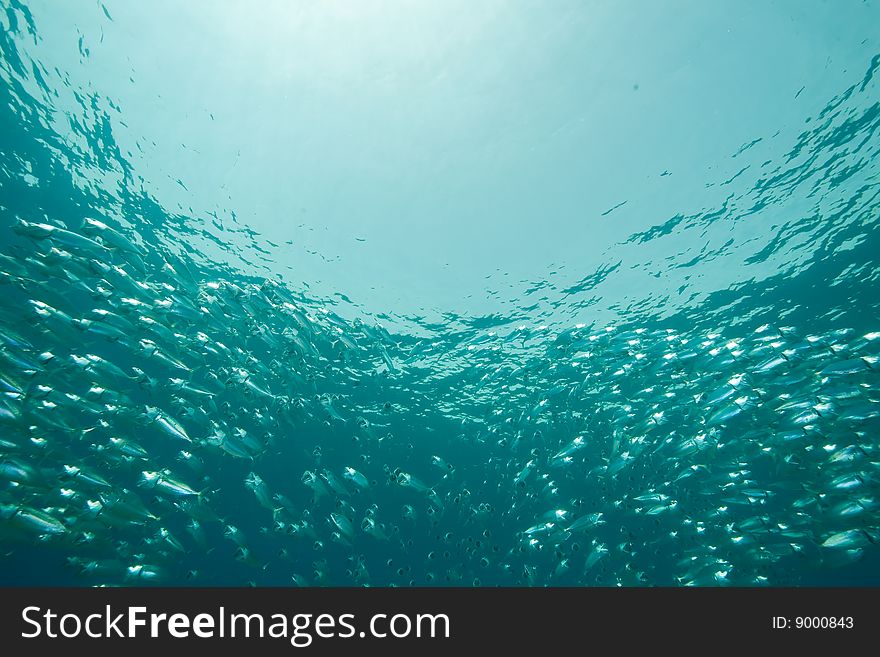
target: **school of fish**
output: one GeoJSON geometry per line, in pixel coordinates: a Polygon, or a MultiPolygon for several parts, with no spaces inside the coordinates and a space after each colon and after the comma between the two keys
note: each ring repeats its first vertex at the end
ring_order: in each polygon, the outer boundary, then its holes
{"type": "Polygon", "coordinates": [[[44,549],[63,554],[69,566],[91,584],[212,582],[197,566],[204,551],[253,573],[238,583],[369,585],[455,584],[754,585],[789,582],[805,562],[822,568],[856,561],[880,539],[878,428],[880,424],[880,332],[861,334],[842,329],[815,336],[788,326],[756,326],[750,332],[693,334],[629,326],[575,327],[560,331],[525,325],[499,332],[479,331],[444,342],[393,334],[378,325],[346,321],[270,280],[232,280],[139,245],[137,236],[97,218],[72,227],[58,218],[18,218],[3,236],[0,382],[2,389],[0,456],[0,540],[10,550],[44,549]]]}
{"type": "MultiPolygon", "coordinates": [[[[880,557],[880,321],[869,292],[876,288],[877,160],[880,108],[872,96],[880,55],[804,129],[794,148],[758,175],[754,187],[706,211],[679,214],[618,245],[620,251],[659,239],[659,265],[695,273],[692,263],[727,255],[730,226],[745,226],[742,240],[751,241],[760,221],[780,223],[762,253],[812,240],[818,253],[802,284],[823,314],[821,324],[778,304],[758,321],[734,300],[742,288],[719,286],[729,307],[694,324],[670,321],[637,296],[617,304],[619,321],[597,320],[590,291],[620,266],[611,264],[566,291],[552,322],[527,308],[485,321],[448,315],[449,322],[429,324],[391,313],[345,315],[352,309],[312,295],[273,272],[260,275],[200,252],[206,241],[234,260],[237,251],[189,216],[176,215],[146,193],[113,137],[114,103],[89,89],[70,90],[69,76],[27,56],[39,33],[25,2],[6,0],[0,15],[0,308],[0,579],[2,584],[340,586],[776,586],[823,580],[880,557]],[[700,232],[700,253],[669,243],[700,232]]],[[[772,270],[768,254],[750,259],[772,270]]],[[[681,310],[704,315],[696,300],[681,310]]]]}

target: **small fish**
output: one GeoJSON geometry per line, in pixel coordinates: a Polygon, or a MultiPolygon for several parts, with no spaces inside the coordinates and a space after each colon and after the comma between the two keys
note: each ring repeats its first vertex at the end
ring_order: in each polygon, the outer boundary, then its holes
{"type": "Polygon", "coordinates": [[[352,482],[360,489],[366,489],[370,487],[370,483],[365,476],[354,468],[346,466],[343,471],[343,478],[352,482]]]}

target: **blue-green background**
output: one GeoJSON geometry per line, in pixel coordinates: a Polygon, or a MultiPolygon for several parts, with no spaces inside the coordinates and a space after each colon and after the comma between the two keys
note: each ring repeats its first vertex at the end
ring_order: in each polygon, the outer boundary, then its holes
{"type": "MultiPolygon", "coordinates": [[[[413,412],[391,427],[400,446],[375,453],[374,478],[381,478],[381,461],[430,479],[432,453],[455,463],[460,483],[478,489],[490,459],[529,460],[459,436],[485,432],[470,407],[455,406],[470,367],[505,366],[505,350],[469,364],[466,344],[508,335],[521,325],[554,333],[581,324],[598,329],[610,325],[745,335],[761,324],[794,326],[803,335],[847,327],[861,333],[878,330],[878,199],[880,9],[873,2],[573,2],[236,1],[64,2],[4,0],[0,96],[0,221],[58,219],[75,228],[87,216],[111,218],[153,249],[191,262],[197,278],[275,279],[302,296],[304,307],[329,310],[339,322],[381,323],[406,355],[434,342],[440,355],[394,374],[364,365],[356,393],[344,376],[329,375],[316,392],[348,396],[344,425],[305,422],[284,429],[284,457],[263,461],[260,472],[270,486],[309,506],[301,476],[317,443],[336,473],[357,454],[348,444],[358,404],[374,409],[389,401],[413,412]]],[[[169,582],[183,584],[185,571],[198,570],[200,583],[290,584],[289,572],[310,574],[315,558],[305,544],[299,563],[260,571],[229,559],[233,546],[216,531],[214,552],[187,554],[169,582]]],[[[4,583],[83,583],[63,562],[74,548],[25,549],[12,543],[0,577],[4,583]]],[[[874,546],[859,563],[836,569],[787,567],[772,583],[879,583],[880,561],[874,546]]],[[[248,519],[254,497],[240,484],[249,468],[220,460],[212,479],[224,510],[248,519]]],[[[407,583],[385,567],[382,544],[356,545],[371,561],[371,584],[407,583]]],[[[433,532],[419,528],[409,552],[387,552],[422,573],[433,532]]],[[[398,525],[403,496],[378,484],[371,499],[398,525]]],[[[345,584],[345,548],[329,546],[327,583],[345,584]]],[[[274,552],[256,517],[236,523],[274,552]]],[[[546,428],[551,453],[571,439],[565,427],[546,428]]],[[[511,500],[501,485],[484,489],[497,509],[511,500]]],[[[499,571],[481,577],[484,584],[520,582],[499,571]]],[[[442,528],[465,537],[469,529],[448,517],[442,528]]],[[[658,567],[647,583],[668,584],[674,579],[658,567]]],[[[561,584],[614,583],[614,572],[603,580],[562,579],[561,584]]],[[[9,254],[25,246],[6,229],[9,254]]],[[[513,535],[506,518],[498,518],[497,535],[513,535]]],[[[5,295],[7,317],[23,299],[5,295]]],[[[233,335],[240,318],[225,318],[233,335]]]]}

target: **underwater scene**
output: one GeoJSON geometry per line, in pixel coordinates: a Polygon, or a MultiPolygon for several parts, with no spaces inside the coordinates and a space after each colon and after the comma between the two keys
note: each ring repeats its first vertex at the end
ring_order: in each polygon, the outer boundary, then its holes
{"type": "Polygon", "coordinates": [[[877,586],[880,576],[880,11],[877,2],[606,2],[327,0],[184,2],[0,0],[0,584],[50,586],[877,586]]]}

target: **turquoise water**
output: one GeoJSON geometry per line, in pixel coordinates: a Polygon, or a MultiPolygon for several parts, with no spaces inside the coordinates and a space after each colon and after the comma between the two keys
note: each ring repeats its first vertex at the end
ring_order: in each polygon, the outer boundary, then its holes
{"type": "Polygon", "coordinates": [[[25,2],[3,0],[0,163],[0,540],[5,584],[508,585],[693,585],[878,584],[880,529],[880,330],[877,253],[878,8],[869,2],[696,3],[306,2],[227,3],[25,2]]]}

